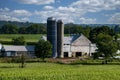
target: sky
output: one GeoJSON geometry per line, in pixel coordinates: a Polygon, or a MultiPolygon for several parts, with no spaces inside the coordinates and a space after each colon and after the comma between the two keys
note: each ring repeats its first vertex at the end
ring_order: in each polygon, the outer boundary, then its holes
{"type": "Polygon", "coordinates": [[[62,19],[64,23],[68,23],[83,24],[120,24],[120,0],[0,0],[0,21],[4,21],[2,20],[8,21],[12,21],[27,22],[42,23],[46,23],[48,17],[52,17],[51,16],[56,18],[56,20],[61,19],[62,19]]]}

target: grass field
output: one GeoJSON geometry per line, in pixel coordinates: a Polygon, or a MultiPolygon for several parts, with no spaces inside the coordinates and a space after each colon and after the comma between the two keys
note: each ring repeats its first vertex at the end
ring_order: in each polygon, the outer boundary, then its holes
{"type": "Polygon", "coordinates": [[[120,80],[120,66],[118,65],[67,65],[51,63],[32,63],[26,64],[26,67],[24,68],[19,68],[19,64],[7,63],[0,63],[0,80],[120,80]]]}
{"type": "Polygon", "coordinates": [[[25,38],[26,42],[37,42],[40,38],[42,35],[43,34],[0,34],[0,41],[12,41],[12,38],[14,38],[22,36],[25,38]]]}
{"type": "MultiPolygon", "coordinates": [[[[44,34],[0,34],[0,41],[11,41],[13,37],[14,38],[19,37],[19,36],[23,36],[26,40],[28,42],[35,42],[39,40],[41,36],[46,35],[44,34]]],[[[65,34],[65,36],[70,36],[67,34],[65,34]]],[[[118,34],[118,35],[120,39],[120,34],[118,34]]]]}
{"type": "MultiPolygon", "coordinates": [[[[5,44],[9,44],[7,45],[11,44],[9,45],[13,44],[11,43],[12,39],[18,37],[23,36],[25,39],[27,43],[34,44],[35,42],[39,42],[37,41],[39,40],[41,36],[46,35],[44,34],[0,34],[0,43],[5,44]]],[[[69,36],[69,34],[65,34],[64,36],[69,36]]],[[[120,39],[120,34],[118,34],[118,35],[120,39]]]]}
{"type": "MultiPolygon", "coordinates": [[[[18,37],[23,36],[28,44],[29,43],[35,44],[33,43],[37,42],[39,42],[37,41],[41,38],[40,37],[44,35],[45,36],[47,35],[45,34],[0,34],[0,43],[5,44],[9,44],[7,45],[11,44],[9,45],[13,44],[11,43],[12,39],[18,37]]],[[[65,34],[65,36],[70,36],[67,34],[65,34]]]]}
{"type": "Polygon", "coordinates": [[[118,34],[118,38],[120,38],[120,34],[118,34]]]}

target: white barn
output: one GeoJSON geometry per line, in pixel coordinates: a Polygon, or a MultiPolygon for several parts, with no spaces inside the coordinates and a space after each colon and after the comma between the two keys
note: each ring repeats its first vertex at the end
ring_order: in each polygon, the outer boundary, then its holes
{"type": "MultiPolygon", "coordinates": [[[[64,51],[63,56],[66,57],[77,57],[86,55],[87,56],[92,56],[93,53],[95,53],[95,51],[97,48],[95,44],[92,44],[90,40],[86,38],[83,34],[79,35],[76,35],[65,37],[64,36],[63,45],[64,43],[63,48],[63,53],[64,51]]],[[[45,40],[47,40],[45,36],[41,37],[45,40]]]]}
{"type": "Polygon", "coordinates": [[[76,57],[86,55],[91,56],[93,52],[94,54],[95,52],[95,51],[97,48],[95,44],[92,44],[90,40],[85,37],[85,36],[81,34],[82,35],[74,35],[70,37],[64,37],[64,45],[63,49],[64,53],[64,57],[76,57]]]}

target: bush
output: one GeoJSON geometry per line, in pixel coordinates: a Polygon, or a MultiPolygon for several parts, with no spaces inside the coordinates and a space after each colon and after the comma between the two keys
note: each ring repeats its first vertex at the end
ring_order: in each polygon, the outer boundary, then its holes
{"type": "Polygon", "coordinates": [[[12,45],[12,41],[0,41],[1,44],[10,45],[12,45]]]}

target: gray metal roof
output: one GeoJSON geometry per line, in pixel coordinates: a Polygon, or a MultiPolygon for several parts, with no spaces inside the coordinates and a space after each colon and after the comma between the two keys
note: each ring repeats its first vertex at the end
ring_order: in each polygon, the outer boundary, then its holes
{"type": "Polygon", "coordinates": [[[28,52],[29,51],[35,51],[35,46],[25,46],[28,52]]]}
{"type": "Polygon", "coordinates": [[[7,51],[34,51],[34,46],[23,46],[11,45],[5,45],[3,46],[6,52],[7,51]]]}
{"type": "Polygon", "coordinates": [[[72,37],[64,37],[63,43],[66,44],[71,44],[72,37]]]}
{"type": "Polygon", "coordinates": [[[77,38],[81,36],[82,35],[71,35],[73,36],[64,37],[64,41],[63,39],[64,43],[65,44],[70,44],[74,42],[77,38]]]}
{"type": "MultiPolygon", "coordinates": [[[[90,45],[88,44],[92,42],[88,39],[82,34],[81,35],[79,34],[80,35],[76,35],[68,36],[64,37],[63,43],[66,44],[72,44],[73,42],[79,38],[80,42],[80,44],[84,44],[83,45],[85,44],[90,45]]],[[[47,38],[46,36],[42,36],[42,40],[43,38],[46,42],[47,38]]]]}
{"type": "MultiPolygon", "coordinates": [[[[72,39],[72,37],[64,37],[63,43],[66,44],[70,44],[72,39]]],[[[47,41],[47,37],[46,36],[42,36],[42,39],[46,41],[47,41]]]]}

